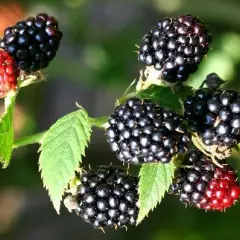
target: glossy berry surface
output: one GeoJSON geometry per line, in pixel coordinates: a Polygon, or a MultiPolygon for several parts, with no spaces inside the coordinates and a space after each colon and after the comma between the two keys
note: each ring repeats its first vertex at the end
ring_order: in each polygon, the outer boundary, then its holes
{"type": "Polygon", "coordinates": [[[189,143],[189,136],[183,123],[180,115],[162,107],[150,100],[141,100],[137,98],[131,98],[124,104],[117,107],[109,119],[109,126],[106,131],[106,137],[108,142],[120,161],[133,164],[150,163],[157,162],[168,163],[172,157],[179,153],[182,153],[186,151],[189,143]]]}
{"type": "Polygon", "coordinates": [[[0,47],[9,53],[15,60],[19,69],[28,72],[34,72],[47,67],[50,61],[54,58],[59,47],[62,36],[62,32],[58,29],[58,21],[53,17],[45,13],[40,13],[35,17],[31,17],[23,21],[18,22],[15,26],[9,27],[5,30],[4,35],[0,42],[0,47]]]}
{"type": "Polygon", "coordinates": [[[184,164],[189,167],[180,169],[175,180],[172,186],[172,192],[179,196],[181,202],[199,208],[207,210],[213,210],[222,211],[230,207],[239,199],[240,195],[240,189],[239,184],[237,180],[237,176],[233,169],[228,165],[224,163],[223,168],[218,167],[212,163],[210,159],[198,150],[194,150],[189,152],[185,159],[184,164]]]}
{"type": "Polygon", "coordinates": [[[174,83],[179,81],[182,82],[187,80],[190,74],[196,72],[198,66],[208,51],[211,40],[211,35],[203,22],[196,17],[189,15],[186,15],[175,18],[166,18],[157,22],[156,26],[147,34],[143,37],[141,45],[139,50],[138,59],[146,65],[154,66],[156,70],[162,70],[161,78],[167,82],[174,83]]]}
{"type": "Polygon", "coordinates": [[[17,79],[19,76],[19,71],[16,65],[15,61],[7,52],[0,50],[0,98],[2,98],[6,96],[8,92],[12,91],[10,90],[15,90],[17,86],[17,79]]]}
{"type": "Polygon", "coordinates": [[[100,166],[94,171],[92,170],[81,175],[81,184],[78,189],[76,199],[78,206],[76,210],[77,214],[81,216],[84,221],[92,224],[95,228],[112,227],[122,227],[128,225],[136,225],[139,208],[138,207],[138,194],[137,190],[138,184],[138,180],[136,177],[132,177],[128,175],[120,168],[109,166],[100,166]]]}
{"type": "Polygon", "coordinates": [[[223,146],[232,146],[238,143],[240,139],[240,96],[236,91],[232,90],[211,90],[204,88],[196,91],[193,96],[188,96],[184,104],[185,110],[184,115],[192,131],[196,132],[202,139],[204,144],[208,146],[212,145],[223,146]]]}

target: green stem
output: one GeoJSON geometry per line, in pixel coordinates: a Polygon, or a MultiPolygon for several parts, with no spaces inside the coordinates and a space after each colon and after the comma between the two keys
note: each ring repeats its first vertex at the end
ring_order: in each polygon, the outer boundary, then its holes
{"type": "Polygon", "coordinates": [[[107,123],[109,116],[101,116],[103,117],[91,118],[90,119],[91,125],[99,128],[105,128],[105,124],[107,123]]]}
{"type": "Polygon", "coordinates": [[[13,143],[13,149],[14,149],[28,145],[37,143],[41,143],[42,140],[44,135],[47,132],[41,132],[43,133],[39,133],[25,137],[21,138],[17,140],[13,143]]]}
{"type": "Polygon", "coordinates": [[[131,92],[126,95],[121,97],[122,98],[117,99],[117,105],[119,105],[123,103],[126,103],[124,102],[130,98],[135,97],[138,95],[138,92],[131,92]]]}

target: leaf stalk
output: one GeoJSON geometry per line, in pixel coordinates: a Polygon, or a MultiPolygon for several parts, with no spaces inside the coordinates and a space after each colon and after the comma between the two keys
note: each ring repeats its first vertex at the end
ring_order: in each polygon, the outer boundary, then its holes
{"type": "Polygon", "coordinates": [[[39,143],[40,144],[44,136],[44,134],[47,132],[43,132],[39,133],[25,137],[18,139],[13,143],[13,147],[12,148],[14,149],[28,145],[39,143]]]}

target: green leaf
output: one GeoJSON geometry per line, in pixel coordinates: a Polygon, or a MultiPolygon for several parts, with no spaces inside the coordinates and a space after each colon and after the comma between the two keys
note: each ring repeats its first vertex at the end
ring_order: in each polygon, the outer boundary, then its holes
{"type": "Polygon", "coordinates": [[[188,94],[189,96],[192,92],[192,88],[188,86],[184,86],[179,92],[175,93],[173,93],[171,87],[159,86],[154,85],[143,91],[139,92],[138,96],[143,99],[149,98],[150,99],[157,103],[161,104],[163,106],[171,109],[174,110],[180,111],[182,106],[181,103],[181,101],[185,99],[188,94]]]}
{"type": "Polygon", "coordinates": [[[232,148],[234,149],[239,152],[240,152],[240,144],[236,145],[232,148]]]}
{"type": "Polygon", "coordinates": [[[5,168],[9,165],[11,157],[12,151],[12,147],[14,138],[13,123],[12,124],[13,117],[13,113],[15,104],[16,92],[12,91],[13,92],[9,92],[5,99],[5,111],[1,117],[0,120],[0,161],[3,165],[3,168],[5,168]]]}
{"type": "Polygon", "coordinates": [[[192,95],[193,95],[194,91],[194,89],[190,86],[183,85],[181,89],[180,91],[179,89],[179,91],[175,93],[176,97],[182,99],[180,100],[185,100],[187,96],[192,95]]]}
{"type": "Polygon", "coordinates": [[[77,169],[82,161],[82,156],[85,156],[85,149],[90,139],[91,133],[91,124],[87,112],[83,109],[71,113],[58,120],[46,133],[43,138],[40,149],[41,152],[39,162],[39,169],[40,169],[44,185],[48,191],[52,202],[58,214],[60,210],[60,205],[64,191],[67,187],[69,182],[74,176],[77,169]]]}
{"type": "Polygon", "coordinates": [[[158,203],[160,203],[166,191],[168,190],[173,180],[175,167],[172,160],[172,162],[168,164],[157,163],[159,164],[144,164],[141,168],[139,175],[140,178],[139,183],[138,191],[139,195],[139,208],[140,208],[137,222],[140,223],[148,214],[152,210],[156,207],[158,203]]]}

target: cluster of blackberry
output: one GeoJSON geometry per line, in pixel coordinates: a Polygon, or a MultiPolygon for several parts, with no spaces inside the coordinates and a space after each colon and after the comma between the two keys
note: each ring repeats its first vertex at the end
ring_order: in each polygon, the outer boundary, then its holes
{"type": "Polygon", "coordinates": [[[110,166],[100,166],[95,171],[91,170],[81,175],[81,184],[74,195],[74,198],[77,205],[75,211],[84,221],[92,224],[95,228],[112,227],[123,227],[128,224],[132,225],[136,225],[139,208],[138,207],[138,194],[137,190],[138,184],[138,178],[127,175],[122,169],[110,166]]]}
{"type": "MultiPolygon", "coordinates": [[[[215,74],[209,74],[202,85],[206,84],[207,88],[202,87],[193,94],[185,99],[183,116],[149,99],[143,99],[136,93],[137,97],[130,98],[116,107],[108,120],[106,131],[106,139],[113,151],[121,162],[134,165],[159,163],[166,164],[173,160],[176,155],[183,154],[184,159],[180,164],[185,167],[177,169],[170,192],[178,196],[181,202],[201,209],[222,211],[232,206],[240,197],[240,189],[236,173],[224,160],[222,166],[215,165],[208,148],[213,146],[218,150],[223,148],[228,149],[240,142],[240,96],[235,90],[219,90],[220,86],[224,81],[215,74]],[[206,151],[202,152],[194,147],[191,138],[191,133],[195,133],[206,151]]],[[[190,74],[195,72],[204,56],[208,51],[211,40],[211,36],[204,23],[195,17],[188,15],[175,18],[167,18],[159,22],[143,39],[138,56],[140,61],[148,65],[153,65],[156,70],[161,72],[161,79],[171,83],[187,80],[190,74]]],[[[113,227],[122,227],[128,225],[136,225],[139,210],[138,201],[138,178],[129,176],[121,169],[110,166],[102,166],[93,171],[89,171],[81,175],[81,183],[77,190],[72,196],[76,205],[75,210],[77,214],[81,216],[83,220],[91,224],[96,228],[113,227]]],[[[215,162],[221,159],[216,159],[214,154],[215,162]]]]}
{"type": "Polygon", "coordinates": [[[184,117],[155,103],[151,100],[147,99],[130,98],[126,102],[115,108],[114,112],[108,119],[109,126],[106,130],[107,139],[113,151],[116,152],[117,158],[124,162],[134,164],[153,162],[157,162],[168,163],[175,155],[184,153],[188,150],[190,139],[190,134],[187,129],[188,128],[199,136],[205,146],[217,146],[218,150],[222,148],[228,149],[240,142],[240,96],[235,90],[223,90],[211,88],[211,79],[213,79],[213,85],[224,82],[215,74],[211,74],[207,76],[207,82],[210,88],[202,88],[198,90],[191,96],[187,96],[184,105],[184,117]]]}
{"type": "Polygon", "coordinates": [[[117,153],[117,158],[121,161],[132,164],[160,162],[164,163],[168,163],[176,154],[183,153],[187,150],[190,140],[190,136],[186,128],[180,115],[172,111],[162,107],[150,100],[143,100],[136,98],[130,98],[127,102],[116,108],[114,112],[109,119],[109,126],[106,131],[107,140],[110,145],[112,150],[117,153]]]}
{"type": "Polygon", "coordinates": [[[161,79],[171,83],[182,82],[187,80],[190,74],[196,72],[198,66],[208,51],[212,39],[210,34],[203,22],[196,17],[189,15],[181,16],[175,18],[166,18],[157,22],[156,26],[152,28],[150,32],[143,37],[138,56],[139,60],[146,65],[150,66],[152,65],[157,70],[161,71],[161,79]]]}
{"type": "Polygon", "coordinates": [[[55,56],[59,46],[62,37],[62,33],[58,27],[58,21],[54,17],[50,16],[45,13],[40,13],[35,17],[31,17],[23,21],[18,22],[15,26],[9,27],[5,30],[3,38],[1,39],[0,46],[2,48],[6,51],[16,60],[18,68],[24,71],[29,72],[34,72],[40,69],[47,67],[49,63],[55,56]]]}
{"type": "Polygon", "coordinates": [[[223,210],[233,205],[240,196],[240,189],[237,177],[232,168],[224,162],[223,168],[218,167],[212,162],[211,158],[205,155],[198,150],[190,151],[189,145],[191,141],[186,126],[190,128],[192,132],[197,133],[206,147],[214,145],[219,148],[224,147],[228,149],[240,142],[240,106],[239,104],[240,98],[237,92],[233,90],[219,90],[218,87],[224,82],[215,74],[209,74],[204,82],[209,87],[197,90],[193,96],[188,96],[184,103],[185,109],[183,117],[176,113],[158,105],[150,100],[144,100],[136,98],[131,98],[121,105],[115,108],[114,112],[109,118],[109,126],[106,130],[106,138],[113,151],[116,152],[117,158],[126,163],[135,164],[158,162],[167,163],[172,160],[175,155],[187,152],[184,162],[182,164],[189,168],[180,169],[172,186],[172,191],[179,196],[181,201],[190,205],[209,210],[223,210]]]}
{"type": "Polygon", "coordinates": [[[11,64],[5,64],[4,59],[0,58],[0,64],[8,67],[2,70],[0,74],[4,74],[5,78],[0,78],[0,86],[1,92],[0,97],[5,97],[8,92],[17,88],[17,79],[19,76],[19,70],[21,70],[27,74],[46,68],[55,56],[59,47],[62,36],[63,35],[58,26],[58,21],[53,17],[45,13],[41,13],[34,17],[30,17],[25,20],[17,22],[16,25],[6,28],[4,32],[4,36],[0,39],[0,47],[4,51],[1,51],[1,56],[4,53],[11,60],[11,64]]]}
{"type": "MultiPolygon", "coordinates": [[[[228,150],[240,142],[240,96],[236,90],[219,90],[220,85],[224,82],[215,74],[209,74],[204,82],[208,88],[202,87],[184,101],[184,112],[183,116],[149,99],[143,99],[139,97],[130,98],[116,107],[109,119],[106,131],[106,138],[112,150],[120,161],[129,164],[152,164],[156,163],[167,164],[180,154],[185,154],[182,164],[186,168],[178,168],[170,192],[178,196],[181,202],[201,209],[222,211],[232,206],[240,197],[240,188],[235,171],[224,160],[222,166],[215,165],[209,149],[222,150],[228,150]],[[191,146],[191,132],[195,134],[204,148],[203,152],[191,146]]],[[[211,35],[202,21],[190,15],[173,18],[166,18],[158,22],[156,26],[147,34],[143,38],[137,58],[146,65],[154,67],[154,72],[160,73],[161,79],[171,84],[186,81],[192,73],[196,72],[198,66],[208,51],[211,40],[211,35]]],[[[109,166],[101,166],[94,170],[90,170],[80,175],[80,184],[71,196],[75,205],[74,210],[84,221],[92,224],[95,228],[114,227],[123,227],[127,225],[136,225],[139,211],[138,178],[129,175],[123,170],[117,167],[109,166]]],[[[0,41],[0,98],[4,97],[12,90],[16,90],[20,70],[27,74],[46,68],[56,55],[63,35],[59,28],[57,19],[45,13],[40,13],[35,17],[31,17],[19,22],[5,30],[4,35],[0,41]]]]}
{"type": "Polygon", "coordinates": [[[184,204],[195,206],[195,207],[207,210],[215,210],[222,211],[230,207],[239,199],[240,195],[240,189],[239,184],[237,180],[237,176],[233,169],[227,164],[223,164],[223,168],[218,167],[212,163],[211,159],[202,153],[198,150],[191,150],[186,156],[183,162],[186,166],[190,166],[190,168],[183,168],[178,170],[174,183],[171,187],[170,191],[175,194],[179,196],[181,202],[186,203],[184,204]]]}
{"type": "Polygon", "coordinates": [[[240,95],[236,91],[232,90],[211,90],[207,88],[203,88],[196,91],[194,96],[189,96],[185,102],[185,111],[184,115],[192,131],[197,132],[202,139],[205,145],[232,146],[238,143],[240,139],[240,95]]]}

